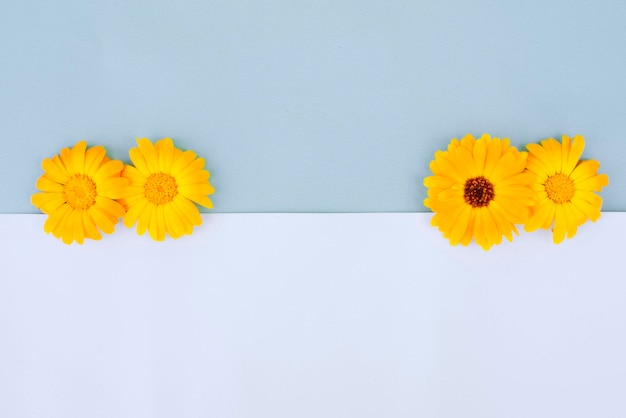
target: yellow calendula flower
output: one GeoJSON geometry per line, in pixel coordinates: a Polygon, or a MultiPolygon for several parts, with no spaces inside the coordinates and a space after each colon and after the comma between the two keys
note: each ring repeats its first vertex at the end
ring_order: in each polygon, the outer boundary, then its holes
{"type": "Polygon", "coordinates": [[[201,225],[202,219],[195,203],[207,208],[212,208],[212,201],[207,197],[215,191],[209,181],[210,173],[204,169],[204,158],[198,158],[192,150],[183,151],[175,147],[170,138],[161,139],[154,144],[144,137],[137,140],[138,147],[130,149],[129,154],[133,165],[127,165],[123,171],[122,176],[130,181],[126,197],[120,201],[128,210],[124,218],[124,224],[130,228],[137,222],[137,233],[142,236],[147,229],[153,240],[161,241],[165,239],[166,233],[173,238],[178,238],[185,234],[191,234],[194,226],[201,225]]]}
{"type": "Polygon", "coordinates": [[[561,144],[554,138],[545,139],[539,144],[527,144],[529,154],[526,165],[527,171],[534,174],[536,178],[533,188],[536,194],[536,203],[532,208],[532,214],[525,226],[526,231],[534,231],[540,228],[547,229],[553,226],[553,242],[558,244],[564,240],[566,236],[571,239],[577,233],[577,228],[588,220],[596,221],[601,215],[602,198],[593,192],[600,192],[604,186],[608,186],[608,176],[604,174],[598,174],[599,162],[592,160],[580,160],[585,144],[584,138],[579,134],[571,138],[563,134],[561,144]]]}
{"type": "Polygon", "coordinates": [[[49,215],[44,224],[44,231],[52,234],[68,245],[75,241],[82,245],[85,238],[97,240],[101,239],[100,230],[108,234],[112,233],[119,218],[125,215],[125,208],[115,200],[123,196],[128,181],[120,176],[125,165],[120,161],[108,159],[104,146],[95,146],[88,148],[85,141],[79,141],[73,148],[62,148],[60,155],[42,160],[43,175],[37,180],[36,187],[42,192],[31,195],[31,203],[45,213],[49,215]]]}
{"type": "Polygon", "coordinates": [[[524,171],[527,154],[511,146],[507,138],[502,139],[483,134],[478,140],[472,135],[466,135],[460,140],[452,139],[446,151],[436,151],[434,160],[429,164],[433,175],[425,178],[424,184],[428,189],[428,196],[423,203],[435,213],[430,223],[439,229],[452,245],[467,245],[473,240],[486,251],[494,244],[501,244],[503,235],[511,242],[513,232],[518,233],[515,224],[522,224],[527,221],[534,201],[531,186],[535,177],[530,173],[524,171]]]}

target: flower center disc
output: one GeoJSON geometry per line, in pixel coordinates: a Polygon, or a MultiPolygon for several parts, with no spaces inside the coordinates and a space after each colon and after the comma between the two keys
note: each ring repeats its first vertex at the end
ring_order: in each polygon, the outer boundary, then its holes
{"type": "Polygon", "coordinates": [[[548,178],[545,184],[545,189],[548,197],[557,204],[569,202],[572,197],[573,197],[575,190],[574,182],[566,175],[562,173],[556,173],[548,178]]]}
{"type": "Polygon", "coordinates": [[[89,208],[94,204],[97,195],[96,184],[88,177],[82,174],[76,174],[69,178],[67,182],[64,186],[63,194],[66,201],[73,209],[81,210],[85,210],[89,208]]]}
{"type": "Polygon", "coordinates": [[[465,182],[464,191],[464,198],[467,203],[473,207],[482,207],[487,206],[494,197],[494,188],[491,182],[489,182],[485,177],[481,176],[469,179],[465,182]]]}
{"type": "Polygon", "coordinates": [[[162,173],[156,173],[149,176],[144,187],[145,195],[148,200],[155,204],[163,204],[172,201],[178,193],[175,179],[170,175],[162,173]]]}

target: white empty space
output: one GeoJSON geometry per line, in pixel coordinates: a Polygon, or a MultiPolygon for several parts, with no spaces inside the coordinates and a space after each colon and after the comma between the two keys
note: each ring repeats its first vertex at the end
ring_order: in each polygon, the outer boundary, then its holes
{"type": "Polygon", "coordinates": [[[190,237],[158,243],[122,227],[101,241],[69,246],[43,233],[44,215],[0,215],[0,417],[94,418],[99,417],[475,417],[626,417],[626,291],[623,238],[626,234],[626,213],[605,213],[597,224],[585,224],[573,240],[553,246],[549,232],[525,233],[486,252],[476,246],[452,247],[428,224],[431,214],[205,214],[203,226],[190,237]]]}

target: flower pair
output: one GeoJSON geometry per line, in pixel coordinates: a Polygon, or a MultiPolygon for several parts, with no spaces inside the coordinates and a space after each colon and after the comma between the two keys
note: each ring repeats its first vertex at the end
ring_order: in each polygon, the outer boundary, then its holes
{"type": "Polygon", "coordinates": [[[44,231],[52,234],[68,245],[75,241],[82,245],[85,238],[97,240],[101,239],[101,231],[111,235],[119,219],[123,218],[124,225],[130,228],[137,223],[137,234],[142,235],[147,231],[154,240],[163,241],[167,233],[173,239],[192,233],[193,227],[201,225],[202,220],[196,204],[212,209],[212,201],[207,197],[215,191],[209,181],[210,173],[204,169],[205,160],[189,150],[183,151],[175,147],[170,138],[165,138],[153,143],[144,137],[137,140],[138,146],[128,151],[132,165],[108,158],[104,147],[99,145],[88,148],[86,141],[79,141],[73,148],[63,148],[59,155],[42,160],[44,174],[37,180],[36,187],[42,192],[31,195],[32,204],[48,215],[44,225],[44,231]]]}
{"type": "Polygon", "coordinates": [[[529,232],[539,229],[552,229],[554,244],[575,236],[578,227],[588,220],[596,221],[600,217],[602,200],[596,193],[608,184],[608,175],[597,173],[600,164],[594,160],[580,160],[585,144],[583,136],[577,135],[571,138],[564,134],[561,142],[551,138],[526,146],[529,152],[521,152],[511,145],[507,138],[500,139],[484,133],[478,140],[472,135],[467,135],[460,140],[453,138],[446,151],[437,151],[429,167],[434,174],[423,181],[428,190],[428,196],[423,203],[435,213],[431,221],[453,245],[467,245],[473,240],[486,251],[494,244],[501,244],[503,236],[512,242],[512,232],[518,233],[515,224],[524,224],[524,229],[529,232]]]}

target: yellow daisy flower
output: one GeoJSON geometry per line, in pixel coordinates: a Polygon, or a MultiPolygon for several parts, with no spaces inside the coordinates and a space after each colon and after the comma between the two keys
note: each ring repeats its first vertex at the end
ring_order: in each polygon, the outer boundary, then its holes
{"type": "Polygon", "coordinates": [[[42,192],[31,195],[31,203],[43,212],[49,215],[44,224],[44,231],[52,234],[68,245],[75,241],[82,245],[84,238],[98,240],[102,238],[99,229],[108,234],[112,233],[119,218],[125,215],[124,207],[114,200],[122,197],[128,181],[119,176],[125,165],[121,161],[108,158],[104,147],[96,146],[88,148],[85,141],[80,141],[72,148],[63,148],[60,153],[51,159],[47,158],[42,161],[43,175],[37,180],[36,187],[42,192]]]}
{"type": "Polygon", "coordinates": [[[434,175],[425,178],[424,184],[428,189],[428,196],[423,203],[435,213],[430,223],[439,229],[452,245],[462,244],[466,246],[473,240],[486,251],[494,244],[500,244],[504,235],[511,242],[513,232],[518,233],[515,223],[523,224],[528,218],[533,201],[533,192],[530,186],[534,179],[531,173],[524,172],[527,154],[511,146],[507,138],[502,139],[483,134],[477,141],[473,135],[467,135],[460,140],[453,138],[446,151],[436,151],[434,160],[430,164],[430,168],[434,175]]]}
{"type": "Polygon", "coordinates": [[[608,177],[605,173],[598,175],[599,162],[592,160],[580,160],[585,144],[584,138],[579,134],[571,138],[563,134],[561,144],[554,138],[545,139],[539,144],[527,144],[529,154],[526,165],[527,171],[535,174],[536,178],[533,188],[536,193],[536,204],[531,208],[532,214],[525,226],[526,231],[534,231],[539,228],[548,229],[554,224],[553,230],[553,242],[558,244],[563,241],[565,237],[572,238],[576,233],[578,227],[590,219],[594,222],[601,216],[602,198],[593,192],[600,192],[604,186],[608,186],[608,177]]]}
{"type": "Polygon", "coordinates": [[[154,144],[146,138],[137,139],[138,147],[130,149],[129,153],[133,166],[127,164],[121,175],[130,181],[127,194],[121,202],[128,209],[123,223],[130,228],[137,222],[137,233],[142,236],[147,229],[151,237],[158,241],[164,240],[167,232],[172,238],[178,238],[185,234],[191,235],[194,226],[199,226],[202,222],[199,210],[193,202],[207,208],[212,208],[212,202],[207,196],[215,192],[209,181],[210,173],[204,169],[205,160],[197,157],[192,150],[183,151],[175,147],[170,138],[161,139],[154,144]]]}

